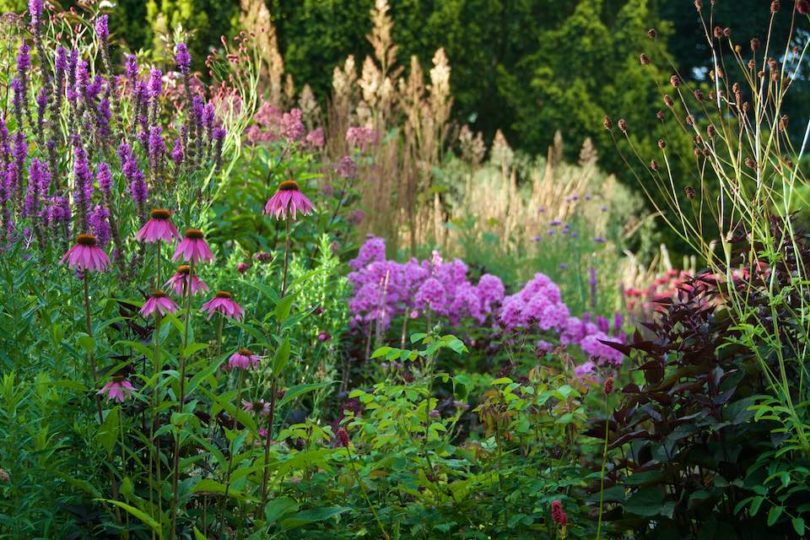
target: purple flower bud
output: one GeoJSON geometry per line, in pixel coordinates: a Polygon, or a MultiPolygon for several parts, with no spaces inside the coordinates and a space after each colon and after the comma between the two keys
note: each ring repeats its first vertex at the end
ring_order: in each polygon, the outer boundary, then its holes
{"type": "Polygon", "coordinates": [[[18,53],[17,60],[17,68],[18,74],[23,78],[31,67],[30,48],[24,41],[20,46],[18,53]]]}
{"type": "Polygon", "coordinates": [[[63,46],[59,46],[56,51],[55,64],[55,68],[57,73],[64,74],[68,67],[68,55],[67,51],[63,46]]]}
{"type": "Polygon", "coordinates": [[[149,131],[148,138],[148,145],[150,166],[154,168],[159,164],[166,152],[166,147],[162,135],[162,127],[158,126],[152,126],[149,131]]]}
{"type": "Polygon", "coordinates": [[[108,16],[105,13],[105,15],[100,15],[96,20],[95,24],[95,28],[96,34],[100,41],[105,42],[107,41],[109,37],[108,16]]]}
{"type": "Polygon", "coordinates": [[[154,99],[158,99],[162,93],[163,88],[162,83],[162,71],[156,68],[152,68],[150,72],[150,76],[148,84],[149,95],[154,99]]]}
{"type": "Polygon", "coordinates": [[[96,179],[100,189],[105,198],[109,197],[111,193],[112,176],[109,167],[106,163],[102,162],[98,164],[96,172],[96,179]]]}
{"type": "Polygon", "coordinates": [[[184,152],[181,138],[177,138],[174,142],[173,148],[171,152],[171,157],[176,166],[180,166],[182,164],[184,157],[184,152]]]}
{"type": "Polygon", "coordinates": [[[99,244],[105,246],[108,244],[111,236],[111,230],[109,221],[110,213],[106,208],[96,205],[88,216],[88,224],[93,233],[96,237],[99,244]]]}
{"type": "Polygon", "coordinates": [[[81,146],[77,146],[74,151],[74,178],[75,186],[74,197],[83,223],[90,210],[93,188],[93,176],[89,166],[86,153],[81,146]]]}
{"type": "Polygon", "coordinates": [[[185,75],[189,73],[191,61],[191,56],[185,43],[179,43],[176,47],[175,54],[175,58],[177,65],[178,69],[181,73],[185,75]]]}
{"type": "Polygon", "coordinates": [[[138,77],[139,72],[139,68],[136,55],[132,54],[127,54],[125,58],[125,75],[129,80],[134,82],[138,77]]]}
{"type": "Polygon", "coordinates": [[[29,0],[29,13],[31,17],[31,22],[33,26],[38,26],[41,20],[43,12],[43,0],[29,0]]]}

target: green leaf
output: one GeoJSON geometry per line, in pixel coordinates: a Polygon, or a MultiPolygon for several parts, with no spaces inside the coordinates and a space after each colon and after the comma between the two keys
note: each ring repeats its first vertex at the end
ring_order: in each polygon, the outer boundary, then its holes
{"type": "Polygon", "coordinates": [[[182,354],[183,357],[188,358],[195,354],[195,353],[205,349],[208,347],[208,344],[198,343],[191,343],[183,349],[182,354]]]}
{"type": "Polygon", "coordinates": [[[273,362],[273,374],[277,376],[281,373],[288,363],[290,355],[290,342],[288,337],[286,337],[276,352],[273,362]]]}
{"type": "Polygon", "coordinates": [[[163,532],[159,523],[150,516],[141,510],[123,502],[109,499],[96,499],[97,501],[106,502],[122,508],[148,526],[157,534],[159,538],[163,539],[163,532]]]}
{"type": "Polygon", "coordinates": [[[288,319],[290,314],[293,302],[295,298],[295,294],[290,294],[279,300],[275,308],[275,315],[278,321],[282,323],[288,319]]]}
{"type": "Polygon", "coordinates": [[[267,503],[264,510],[265,517],[267,525],[274,523],[285,515],[298,511],[299,507],[296,501],[286,496],[281,496],[267,503]]]}
{"type": "Polygon", "coordinates": [[[664,490],[656,487],[651,487],[642,489],[633,494],[625,504],[625,510],[634,514],[645,517],[650,517],[663,514],[664,506],[664,502],[665,494],[664,490]]]}
{"type": "Polygon", "coordinates": [[[755,516],[758,512],[761,505],[764,501],[764,497],[761,496],[753,497],[750,508],[750,512],[751,516],[755,516]]]}
{"type": "Polygon", "coordinates": [[[329,519],[351,509],[347,507],[326,507],[302,511],[295,514],[281,521],[281,525],[286,531],[312,523],[329,519]]]}
{"type": "Polygon", "coordinates": [[[800,517],[792,518],[792,525],[795,531],[799,536],[803,536],[805,532],[805,524],[804,519],[800,517]]]}
{"type": "Polygon", "coordinates": [[[119,407],[114,407],[107,415],[96,436],[97,439],[104,449],[110,454],[114,447],[118,438],[120,420],[119,407]]]}
{"type": "Polygon", "coordinates": [[[194,532],[195,540],[207,540],[207,537],[196,527],[193,528],[194,532]]]}
{"type": "Polygon", "coordinates": [[[290,402],[300,396],[309,392],[328,387],[331,383],[320,383],[314,384],[302,384],[296,385],[288,389],[281,400],[279,401],[278,406],[280,407],[290,402]]]}
{"type": "Polygon", "coordinates": [[[781,515],[784,509],[782,506],[774,506],[768,511],[767,524],[769,527],[774,525],[777,521],[781,515]]]}

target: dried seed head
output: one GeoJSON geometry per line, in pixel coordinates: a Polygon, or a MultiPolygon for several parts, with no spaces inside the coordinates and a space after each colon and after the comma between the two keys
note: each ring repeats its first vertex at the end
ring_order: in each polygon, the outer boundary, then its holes
{"type": "Polygon", "coordinates": [[[696,147],[693,147],[693,153],[696,158],[702,157],[703,153],[700,148],[696,147]]]}
{"type": "Polygon", "coordinates": [[[715,38],[720,40],[723,36],[723,31],[721,27],[717,26],[715,26],[713,32],[715,38]]]}
{"type": "Polygon", "coordinates": [[[685,188],[685,192],[686,196],[689,200],[693,200],[695,198],[696,194],[695,189],[690,186],[685,188]]]}
{"type": "Polygon", "coordinates": [[[749,157],[745,159],[745,165],[751,169],[756,169],[757,163],[756,165],[756,161],[753,158],[749,157]]]}
{"type": "Polygon", "coordinates": [[[798,0],[796,4],[796,9],[801,15],[806,15],[810,13],[810,2],[807,0],[798,0]]]}
{"type": "Polygon", "coordinates": [[[757,74],[758,78],[762,79],[764,76],[764,70],[759,70],[757,74]]]}
{"type": "Polygon", "coordinates": [[[640,64],[643,65],[648,65],[650,62],[649,57],[644,53],[642,53],[639,58],[640,64]]]}
{"type": "Polygon", "coordinates": [[[741,88],[739,83],[738,82],[734,82],[732,86],[732,92],[735,94],[740,94],[741,92],[741,88]]]}
{"type": "Polygon", "coordinates": [[[778,70],[778,63],[775,59],[771,57],[770,59],[769,57],[767,63],[769,68],[773,71],[778,70]]]}
{"type": "Polygon", "coordinates": [[[749,101],[748,103],[747,101],[742,104],[742,109],[743,113],[747,114],[749,112],[750,106],[749,101]]]}
{"type": "Polygon", "coordinates": [[[695,136],[693,140],[695,144],[699,146],[703,146],[704,142],[701,136],[699,134],[695,136]]]}
{"type": "Polygon", "coordinates": [[[732,31],[730,27],[726,27],[723,29],[723,33],[724,37],[729,38],[731,37],[732,31]]]}
{"type": "Polygon", "coordinates": [[[756,52],[760,47],[760,40],[757,38],[752,38],[750,42],[750,47],[753,52],[756,52]]]}
{"type": "Polygon", "coordinates": [[[647,32],[647,34],[649,38],[654,40],[657,36],[657,32],[654,28],[650,28],[647,32]]]}
{"type": "Polygon", "coordinates": [[[752,58],[748,63],[748,67],[750,70],[754,70],[756,65],[754,60],[752,58]]]}
{"type": "Polygon", "coordinates": [[[741,54],[742,50],[742,47],[738,44],[734,46],[734,49],[737,54],[741,54]]]}
{"type": "Polygon", "coordinates": [[[697,11],[701,11],[703,7],[703,3],[702,0],[694,0],[694,5],[697,11]]]}
{"type": "Polygon", "coordinates": [[[610,130],[612,129],[613,125],[612,121],[609,116],[605,116],[603,120],[603,125],[605,129],[610,130]]]}
{"type": "Polygon", "coordinates": [[[691,115],[687,115],[685,119],[686,123],[691,126],[694,125],[694,117],[690,114],[691,115]]]}
{"type": "Polygon", "coordinates": [[[659,139],[657,144],[658,144],[659,149],[663,149],[662,150],[666,148],[666,143],[664,139],[659,139]]]}
{"type": "Polygon", "coordinates": [[[781,6],[779,0],[772,0],[770,9],[772,14],[776,13],[780,10],[781,6]]]}
{"type": "Polygon", "coordinates": [[[787,128],[789,124],[789,117],[788,115],[784,115],[780,118],[779,123],[779,129],[783,131],[785,131],[787,128]]]}
{"type": "Polygon", "coordinates": [[[714,125],[710,124],[707,128],[707,134],[710,138],[714,138],[714,137],[716,133],[716,129],[714,125]]]}
{"type": "Polygon", "coordinates": [[[673,99],[668,95],[664,95],[663,100],[667,107],[673,107],[674,103],[673,99]]]}
{"type": "Polygon", "coordinates": [[[614,378],[615,377],[611,376],[605,380],[603,390],[604,388],[604,393],[607,395],[611,394],[614,388],[614,378]]]}
{"type": "Polygon", "coordinates": [[[658,110],[656,114],[656,118],[657,118],[659,122],[663,122],[665,118],[665,115],[663,111],[659,110],[658,110]]]}
{"type": "Polygon", "coordinates": [[[622,132],[626,134],[627,132],[627,124],[626,120],[622,118],[623,119],[619,119],[617,123],[618,127],[622,132]]]}
{"type": "Polygon", "coordinates": [[[676,88],[680,86],[681,82],[680,77],[679,79],[678,75],[675,74],[671,76],[670,81],[671,85],[676,88]]]}
{"type": "Polygon", "coordinates": [[[698,102],[702,102],[703,101],[705,97],[703,93],[700,89],[696,89],[693,94],[695,98],[698,102]]]}
{"type": "Polygon", "coordinates": [[[657,161],[656,160],[652,160],[650,163],[650,169],[653,171],[658,171],[659,167],[659,165],[657,161]]]}

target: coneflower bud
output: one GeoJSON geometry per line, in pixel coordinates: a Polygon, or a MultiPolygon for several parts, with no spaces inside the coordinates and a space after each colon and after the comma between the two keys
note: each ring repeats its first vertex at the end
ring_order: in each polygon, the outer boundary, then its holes
{"type": "Polygon", "coordinates": [[[650,62],[649,57],[644,53],[642,53],[639,58],[640,64],[643,65],[648,65],[650,62]]]}
{"type": "Polygon", "coordinates": [[[609,116],[605,116],[603,120],[603,125],[605,129],[610,130],[612,129],[613,125],[612,121],[609,116]]]}
{"type": "Polygon", "coordinates": [[[662,150],[666,148],[666,143],[664,139],[659,139],[657,144],[658,144],[659,149],[663,149],[662,150]]]}
{"type": "Polygon", "coordinates": [[[658,171],[659,167],[659,165],[657,161],[656,160],[652,160],[650,163],[650,169],[653,171],[658,171]]]}
{"type": "Polygon", "coordinates": [[[784,131],[787,129],[789,122],[789,117],[788,115],[784,115],[780,117],[779,126],[780,130],[784,131]]]}
{"type": "Polygon", "coordinates": [[[703,6],[703,4],[702,0],[694,0],[694,4],[695,8],[699,11],[702,10],[703,6]]]}
{"type": "Polygon", "coordinates": [[[618,120],[617,125],[620,130],[624,133],[626,134],[627,132],[627,125],[626,120],[622,118],[618,120]]]}
{"type": "Polygon", "coordinates": [[[779,0],[772,0],[770,9],[772,14],[776,13],[780,10],[781,6],[779,0]]]}
{"type": "Polygon", "coordinates": [[[673,107],[674,103],[673,99],[668,95],[664,95],[663,100],[667,107],[673,107]]]}
{"type": "Polygon", "coordinates": [[[690,186],[685,188],[685,192],[686,196],[689,200],[693,200],[696,196],[696,193],[694,188],[690,186]]]}
{"type": "Polygon", "coordinates": [[[745,165],[751,169],[756,169],[756,162],[753,158],[749,157],[745,159],[745,165]]]}
{"type": "Polygon", "coordinates": [[[750,41],[750,47],[753,52],[756,52],[760,47],[760,40],[757,38],[752,38],[750,41]]]}
{"type": "Polygon", "coordinates": [[[680,86],[681,82],[680,77],[679,79],[678,75],[675,74],[671,76],[670,81],[671,85],[676,88],[680,86]]]}
{"type": "Polygon", "coordinates": [[[715,26],[713,32],[715,38],[720,40],[723,36],[723,31],[721,27],[717,26],[715,26]]]}
{"type": "Polygon", "coordinates": [[[726,27],[723,29],[723,33],[724,37],[729,38],[731,37],[732,31],[730,27],[726,27]]]}
{"type": "Polygon", "coordinates": [[[614,378],[615,377],[611,376],[605,380],[603,390],[604,388],[604,392],[607,396],[611,394],[614,388],[614,378]]]}
{"type": "Polygon", "coordinates": [[[647,32],[647,34],[649,38],[654,40],[657,36],[657,32],[654,28],[650,28],[647,32]]]}
{"type": "Polygon", "coordinates": [[[710,138],[714,138],[714,137],[716,133],[716,129],[714,125],[710,124],[707,128],[707,134],[710,138]]]}
{"type": "Polygon", "coordinates": [[[660,110],[659,109],[656,113],[656,117],[659,122],[663,122],[665,118],[664,112],[660,110]]]}

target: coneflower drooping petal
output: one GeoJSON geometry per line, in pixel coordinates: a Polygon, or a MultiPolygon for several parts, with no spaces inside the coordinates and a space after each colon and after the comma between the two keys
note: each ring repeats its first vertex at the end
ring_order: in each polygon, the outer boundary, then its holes
{"type": "Polygon", "coordinates": [[[160,316],[164,316],[168,313],[172,313],[176,312],[177,308],[176,304],[162,291],[154,291],[146,301],[140,310],[140,314],[145,317],[148,317],[157,312],[160,316]]]}
{"type": "Polygon", "coordinates": [[[214,257],[210,248],[204,238],[204,234],[201,230],[191,228],[186,230],[184,236],[172,258],[173,262],[181,258],[186,262],[191,262],[195,263],[202,262],[210,262],[214,257]]]}
{"type": "Polygon", "coordinates": [[[200,278],[196,274],[192,277],[190,273],[190,266],[186,265],[180,265],[176,273],[166,282],[165,286],[171,288],[177,296],[183,296],[190,285],[190,291],[192,295],[209,290],[207,284],[200,278]]]}
{"type": "Polygon", "coordinates": [[[90,234],[81,234],[77,237],[76,244],[67,251],[60,261],[63,263],[67,263],[69,268],[81,271],[102,272],[108,268],[109,264],[109,259],[106,253],[98,246],[98,242],[95,236],[90,234]]]}
{"type": "Polygon", "coordinates": [[[232,296],[229,292],[223,291],[218,291],[213,299],[202,305],[201,310],[209,314],[209,320],[215,313],[219,313],[227,317],[241,320],[244,314],[243,308],[233,300],[232,296]]]}
{"type": "Polygon", "coordinates": [[[261,359],[262,358],[246,348],[241,348],[230,357],[227,364],[224,367],[231,370],[235,369],[242,370],[254,369],[258,367],[261,359]]]}
{"type": "Polygon", "coordinates": [[[293,180],[289,180],[281,183],[276,193],[267,202],[264,209],[265,214],[272,215],[278,219],[286,219],[290,216],[294,221],[298,211],[303,215],[308,215],[312,213],[313,209],[313,205],[305,195],[301,192],[297,182],[293,180]]]}
{"type": "Polygon", "coordinates": [[[122,403],[131,396],[135,389],[133,385],[122,376],[114,376],[112,381],[106,383],[98,393],[100,395],[105,395],[108,401],[115,401],[122,403]]]}
{"type": "Polygon", "coordinates": [[[161,241],[171,243],[180,238],[179,234],[171,219],[171,212],[166,209],[153,209],[150,214],[150,218],[147,222],[136,234],[136,240],[147,243],[154,243],[161,241]]]}

